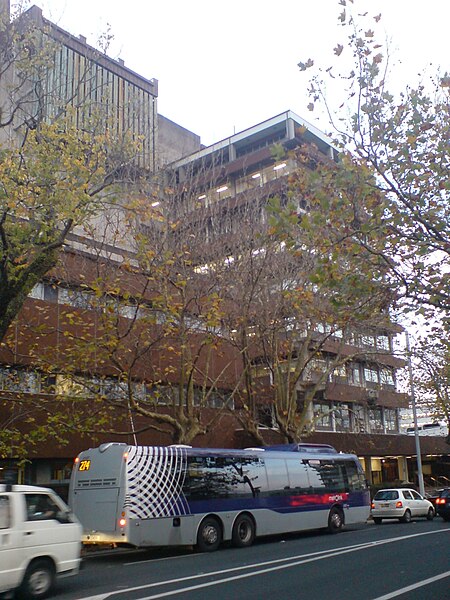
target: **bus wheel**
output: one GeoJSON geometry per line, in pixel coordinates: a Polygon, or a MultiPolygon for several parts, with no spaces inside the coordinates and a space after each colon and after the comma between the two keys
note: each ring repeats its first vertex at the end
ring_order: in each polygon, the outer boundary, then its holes
{"type": "Polygon", "coordinates": [[[202,552],[214,551],[218,549],[222,540],[222,533],[220,524],[216,518],[212,517],[206,517],[200,524],[197,536],[197,547],[202,552]]]}
{"type": "Polygon", "coordinates": [[[238,516],[234,524],[232,534],[232,542],[234,546],[239,547],[246,547],[251,546],[254,540],[255,536],[255,526],[252,518],[249,515],[243,514],[238,516]]]}
{"type": "Polygon", "coordinates": [[[344,523],[344,519],[343,514],[341,510],[337,508],[332,508],[329,515],[328,524],[328,528],[329,532],[333,533],[337,533],[342,530],[344,523]]]}

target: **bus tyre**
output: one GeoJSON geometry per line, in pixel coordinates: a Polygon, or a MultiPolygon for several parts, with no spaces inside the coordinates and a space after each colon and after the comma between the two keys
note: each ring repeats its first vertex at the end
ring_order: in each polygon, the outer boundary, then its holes
{"type": "Polygon", "coordinates": [[[197,547],[202,552],[210,552],[218,549],[222,540],[222,533],[220,524],[216,518],[212,517],[206,517],[200,524],[197,536],[197,547]]]}
{"type": "Polygon", "coordinates": [[[254,540],[255,536],[255,526],[252,518],[249,515],[243,514],[238,516],[234,524],[232,534],[232,542],[234,546],[239,547],[246,547],[251,546],[254,540]]]}
{"type": "Polygon", "coordinates": [[[55,569],[53,564],[49,560],[40,559],[42,560],[37,560],[29,565],[17,593],[18,598],[25,600],[40,600],[47,597],[53,590],[55,583],[55,569]]]}
{"type": "Polygon", "coordinates": [[[341,510],[337,508],[332,508],[329,515],[328,524],[328,528],[329,532],[333,533],[337,533],[342,530],[344,523],[344,519],[343,514],[341,510]]]}
{"type": "Polygon", "coordinates": [[[406,510],[403,516],[398,520],[403,523],[410,523],[411,521],[411,512],[408,510],[406,510]]]}

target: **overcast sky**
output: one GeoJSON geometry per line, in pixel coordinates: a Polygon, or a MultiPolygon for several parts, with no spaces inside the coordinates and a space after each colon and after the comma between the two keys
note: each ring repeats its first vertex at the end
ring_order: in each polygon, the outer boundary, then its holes
{"type": "MultiPolygon", "coordinates": [[[[128,67],[149,79],[159,79],[158,111],[163,115],[201,136],[202,142],[208,145],[289,109],[323,129],[326,125],[317,120],[317,115],[307,110],[308,98],[305,92],[307,78],[298,71],[297,63],[310,57],[327,61],[337,43],[345,43],[344,32],[337,19],[341,9],[337,0],[231,0],[224,2],[208,0],[54,0],[31,0],[43,9],[44,15],[74,35],[84,34],[91,45],[95,45],[100,33],[110,26],[115,39],[108,54],[114,58],[122,58],[128,67]]],[[[369,8],[373,16],[382,12],[384,28],[391,39],[391,48],[402,62],[395,72],[396,81],[412,83],[418,70],[431,62],[449,71],[449,46],[450,0],[354,0],[361,13],[369,8]]]]}

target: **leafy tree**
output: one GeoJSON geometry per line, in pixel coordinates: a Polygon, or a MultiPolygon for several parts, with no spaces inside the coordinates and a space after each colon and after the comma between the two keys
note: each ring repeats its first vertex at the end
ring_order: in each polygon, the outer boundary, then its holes
{"type": "Polygon", "coordinates": [[[60,251],[75,227],[86,222],[112,201],[110,197],[106,200],[102,193],[111,182],[111,167],[107,162],[107,154],[105,133],[94,135],[90,132],[80,132],[66,122],[61,132],[62,122],[54,125],[42,124],[38,129],[28,132],[25,144],[18,148],[1,150],[0,180],[0,341],[21,308],[25,299],[37,282],[57,264],[60,251]]]}
{"type": "MultiPolygon", "coordinates": [[[[77,107],[70,107],[71,98],[59,97],[57,82],[52,89],[48,65],[55,51],[55,44],[25,13],[12,20],[4,19],[0,25],[0,140],[4,142],[0,147],[0,342],[23,305],[24,301],[36,283],[57,264],[60,251],[72,232],[98,215],[117,200],[119,184],[129,180],[130,169],[139,141],[130,142],[127,132],[112,134],[117,128],[109,127],[102,106],[93,106],[89,98],[80,96],[77,107]]],[[[80,82],[75,82],[75,92],[86,74],[80,73],[80,82]]]]}
{"type": "MultiPolygon", "coordinates": [[[[350,160],[357,167],[351,171],[356,183],[364,180],[383,201],[383,218],[377,234],[387,242],[381,253],[388,267],[392,285],[398,288],[408,308],[431,314],[436,309],[448,318],[450,305],[449,288],[449,192],[450,188],[448,142],[449,136],[450,80],[447,74],[437,72],[414,87],[408,87],[399,94],[389,88],[389,48],[382,44],[377,29],[382,15],[353,15],[352,1],[340,0],[342,11],[338,19],[348,38],[334,48],[335,60],[330,66],[316,67],[312,59],[299,63],[300,70],[315,73],[310,79],[311,111],[318,104],[325,108],[342,155],[351,152],[350,160]]],[[[370,240],[355,236],[364,251],[380,254],[380,248],[372,247],[370,240]]],[[[360,229],[357,221],[353,224],[356,234],[360,229]]]]}
{"type": "MultiPolygon", "coordinates": [[[[11,343],[42,373],[54,379],[52,394],[47,397],[40,395],[28,401],[28,414],[24,421],[34,420],[35,432],[39,431],[39,417],[48,412],[53,423],[59,422],[58,439],[62,442],[74,433],[95,437],[104,434],[136,439],[148,430],[156,431],[174,443],[189,443],[210,430],[224,414],[230,397],[227,371],[233,360],[220,333],[221,302],[215,289],[210,289],[201,273],[195,271],[196,244],[205,223],[201,222],[181,228],[179,222],[152,205],[148,198],[130,195],[126,213],[126,227],[117,228],[114,220],[103,224],[110,232],[107,237],[114,248],[113,254],[102,244],[83,261],[79,255],[75,263],[72,254],[67,251],[51,276],[73,284],[70,288],[59,290],[61,303],[56,318],[51,306],[43,307],[34,317],[30,314],[11,343]],[[119,262],[116,256],[124,242],[126,235],[127,251],[119,262]],[[81,277],[74,272],[74,265],[83,273],[81,277]]],[[[19,394],[15,416],[19,414],[23,394],[19,394]]]]}
{"type": "MultiPolygon", "coordinates": [[[[244,428],[259,445],[265,443],[259,428],[262,412],[267,409],[273,416],[273,421],[286,441],[298,441],[315,429],[313,402],[319,397],[332,373],[362,354],[350,351],[346,345],[348,335],[368,324],[387,326],[389,320],[386,311],[392,299],[391,290],[382,277],[385,270],[384,261],[371,256],[370,269],[366,269],[353,255],[355,242],[349,238],[346,244],[342,242],[346,215],[338,205],[333,209],[340,221],[318,228],[324,206],[314,207],[311,200],[302,229],[298,228],[300,202],[305,202],[302,174],[306,167],[301,160],[297,167],[292,169],[288,188],[282,200],[275,198],[269,201],[263,190],[255,200],[250,192],[237,208],[216,206],[209,209],[211,218],[217,229],[211,233],[206,255],[210,258],[209,277],[222,292],[224,328],[242,359],[242,373],[237,386],[239,397],[235,414],[244,428]]],[[[324,194],[331,209],[333,201],[324,194]]]]}
{"type": "MultiPolygon", "coordinates": [[[[433,336],[420,337],[414,349],[414,383],[417,391],[418,403],[423,410],[431,414],[433,419],[445,421],[450,431],[450,344],[448,340],[448,335],[444,335],[445,331],[441,330],[441,335],[435,335],[439,332],[435,331],[433,336]]],[[[450,442],[450,435],[447,440],[450,442]]]]}

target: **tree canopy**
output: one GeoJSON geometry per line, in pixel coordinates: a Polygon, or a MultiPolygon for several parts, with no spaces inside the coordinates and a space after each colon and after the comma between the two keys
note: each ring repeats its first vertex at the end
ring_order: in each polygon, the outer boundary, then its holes
{"type": "MultiPolygon", "coordinates": [[[[314,74],[309,79],[310,109],[320,104],[328,114],[333,136],[342,153],[350,155],[360,168],[354,173],[355,181],[365,177],[368,184],[383,200],[383,219],[378,234],[387,241],[382,254],[389,269],[391,284],[396,286],[407,310],[417,310],[431,317],[436,309],[448,320],[450,307],[449,285],[450,261],[450,191],[448,146],[450,135],[450,77],[437,69],[430,75],[424,74],[417,85],[409,85],[399,92],[393,84],[389,50],[377,29],[382,21],[382,15],[356,15],[352,0],[339,0],[343,10],[338,18],[347,39],[334,47],[334,59],[329,65],[317,66],[312,58],[298,64],[301,71],[314,74]]],[[[372,248],[370,240],[364,240],[363,247],[376,255],[380,248],[372,248]]]]}

